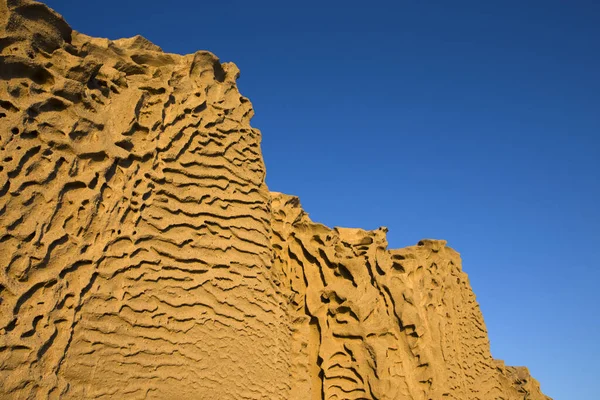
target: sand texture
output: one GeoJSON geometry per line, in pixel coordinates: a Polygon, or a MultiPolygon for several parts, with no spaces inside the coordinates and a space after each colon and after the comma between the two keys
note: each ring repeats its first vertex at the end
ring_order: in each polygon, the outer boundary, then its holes
{"type": "Polygon", "coordinates": [[[485,325],[457,253],[440,241],[426,240],[406,249],[388,250],[384,228],[374,231],[326,227],[311,221],[295,197],[268,192],[260,147],[261,133],[250,126],[253,105],[237,90],[238,68],[204,51],[189,55],[168,54],[142,37],[114,40],[92,38],[72,30],[62,17],[40,3],[27,0],[0,0],[0,399],[524,399],[548,399],[525,368],[507,367],[491,357],[485,325]]]}

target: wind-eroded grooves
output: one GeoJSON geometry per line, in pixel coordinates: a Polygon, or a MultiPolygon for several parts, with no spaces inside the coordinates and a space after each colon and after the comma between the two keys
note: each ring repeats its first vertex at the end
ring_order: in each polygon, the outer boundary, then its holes
{"type": "Polygon", "coordinates": [[[485,325],[457,253],[443,241],[425,240],[405,249],[387,250],[386,228],[373,231],[327,227],[311,222],[295,197],[267,191],[259,131],[249,126],[254,109],[235,87],[239,71],[233,63],[222,63],[208,51],[183,56],[166,53],[142,37],[114,40],[92,38],[73,31],[59,15],[40,3],[28,0],[0,0],[0,399],[264,399],[319,400],[366,399],[496,399],[547,400],[525,368],[508,367],[491,357],[485,325]]]}
{"type": "Polygon", "coordinates": [[[526,369],[514,369],[491,357],[485,324],[466,275],[462,270],[458,253],[447,247],[445,241],[422,240],[417,245],[402,249],[387,250],[386,228],[371,231],[343,228],[329,228],[311,221],[300,206],[298,198],[273,192],[272,212],[274,267],[286,295],[290,300],[290,312],[295,322],[295,332],[310,331],[312,335],[294,334],[293,340],[303,345],[294,347],[303,351],[292,351],[292,370],[304,372],[293,384],[300,387],[310,387],[314,399],[415,399],[547,399],[526,369]]]}
{"type": "Polygon", "coordinates": [[[1,78],[0,129],[0,267],[0,377],[2,398],[281,398],[289,398],[289,324],[267,269],[271,261],[269,200],[260,148],[260,133],[249,125],[253,107],[236,89],[237,68],[204,51],[186,56],[167,54],[141,37],[112,41],[92,38],[71,31],[62,19],[44,6],[32,2],[2,6],[11,20],[4,24],[2,60],[18,65],[12,74],[1,78]],[[35,31],[49,31],[46,40],[35,36],[35,31]]]}

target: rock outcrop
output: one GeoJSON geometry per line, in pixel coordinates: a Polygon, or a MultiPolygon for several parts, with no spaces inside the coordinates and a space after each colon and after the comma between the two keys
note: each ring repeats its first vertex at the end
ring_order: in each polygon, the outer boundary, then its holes
{"type": "Polygon", "coordinates": [[[311,222],[295,197],[269,192],[264,182],[265,170],[260,149],[260,132],[250,126],[253,106],[236,89],[237,67],[203,51],[184,56],[166,53],[142,37],[118,40],[96,39],[73,31],[61,16],[40,3],[27,0],[0,0],[0,399],[86,398],[301,399],[546,399],[526,369],[507,367],[491,357],[484,322],[457,254],[442,241],[426,240],[406,249],[388,250],[384,230],[333,229],[311,222]]]}
{"type": "Polygon", "coordinates": [[[273,269],[289,303],[294,347],[292,353],[293,385],[298,387],[291,399],[306,399],[309,391],[318,399],[547,399],[525,368],[505,367],[502,362],[491,357],[485,324],[457,252],[447,247],[444,240],[421,240],[416,246],[387,251],[386,228],[371,231],[343,228],[331,229],[311,221],[301,207],[297,197],[272,193],[272,244],[274,251],[273,269]]]}

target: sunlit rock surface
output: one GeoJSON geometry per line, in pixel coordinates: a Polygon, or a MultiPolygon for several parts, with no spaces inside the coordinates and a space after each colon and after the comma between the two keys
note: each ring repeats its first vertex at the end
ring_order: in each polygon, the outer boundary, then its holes
{"type": "Polygon", "coordinates": [[[236,89],[237,67],[203,51],[184,56],[166,53],[142,37],[118,40],[96,39],[73,31],[61,17],[41,3],[24,0],[0,0],[0,399],[87,398],[232,399],[547,399],[525,368],[507,367],[491,357],[485,325],[458,254],[441,241],[424,240],[406,249],[388,250],[384,228],[374,231],[326,227],[311,221],[295,197],[268,192],[260,146],[260,132],[250,126],[253,106],[236,89]]]}

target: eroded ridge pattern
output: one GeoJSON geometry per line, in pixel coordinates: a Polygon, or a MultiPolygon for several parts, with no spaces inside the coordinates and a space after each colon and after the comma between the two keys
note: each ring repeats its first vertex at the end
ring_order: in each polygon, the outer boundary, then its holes
{"type": "Polygon", "coordinates": [[[371,231],[343,228],[329,228],[311,221],[301,207],[297,197],[272,192],[272,244],[274,251],[273,267],[279,273],[278,280],[284,294],[290,301],[290,314],[294,324],[292,366],[296,379],[293,384],[305,391],[310,390],[313,399],[548,399],[525,368],[505,367],[503,363],[491,357],[484,321],[466,275],[462,270],[459,254],[439,240],[422,240],[415,246],[394,250],[387,250],[386,228],[371,231]]]}
{"type": "Polygon", "coordinates": [[[119,40],[95,39],[73,31],[61,17],[42,4],[28,1],[0,0],[0,398],[122,398],[287,399],[289,390],[289,331],[286,311],[269,273],[271,259],[269,194],[264,182],[265,171],[259,146],[260,133],[248,124],[253,114],[251,103],[236,90],[237,66],[221,62],[208,51],[185,56],[168,54],[141,37],[119,40]]]}
{"type": "Polygon", "coordinates": [[[238,68],[204,51],[188,55],[168,54],[142,37],[114,40],[92,38],[72,30],[62,17],[41,3],[28,0],[0,0],[0,399],[378,399],[463,399],[547,400],[525,367],[509,367],[491,357],[485,325],[458,254],[441,241],[424,239],[415,246],[388,251],[385,227],[372,231],[328,227],[310,221],[296,197],[269,192],[264,182],[265,169],[260,148],[261,133],[249,125],[254,109],[237,88],[238,68]]]}

